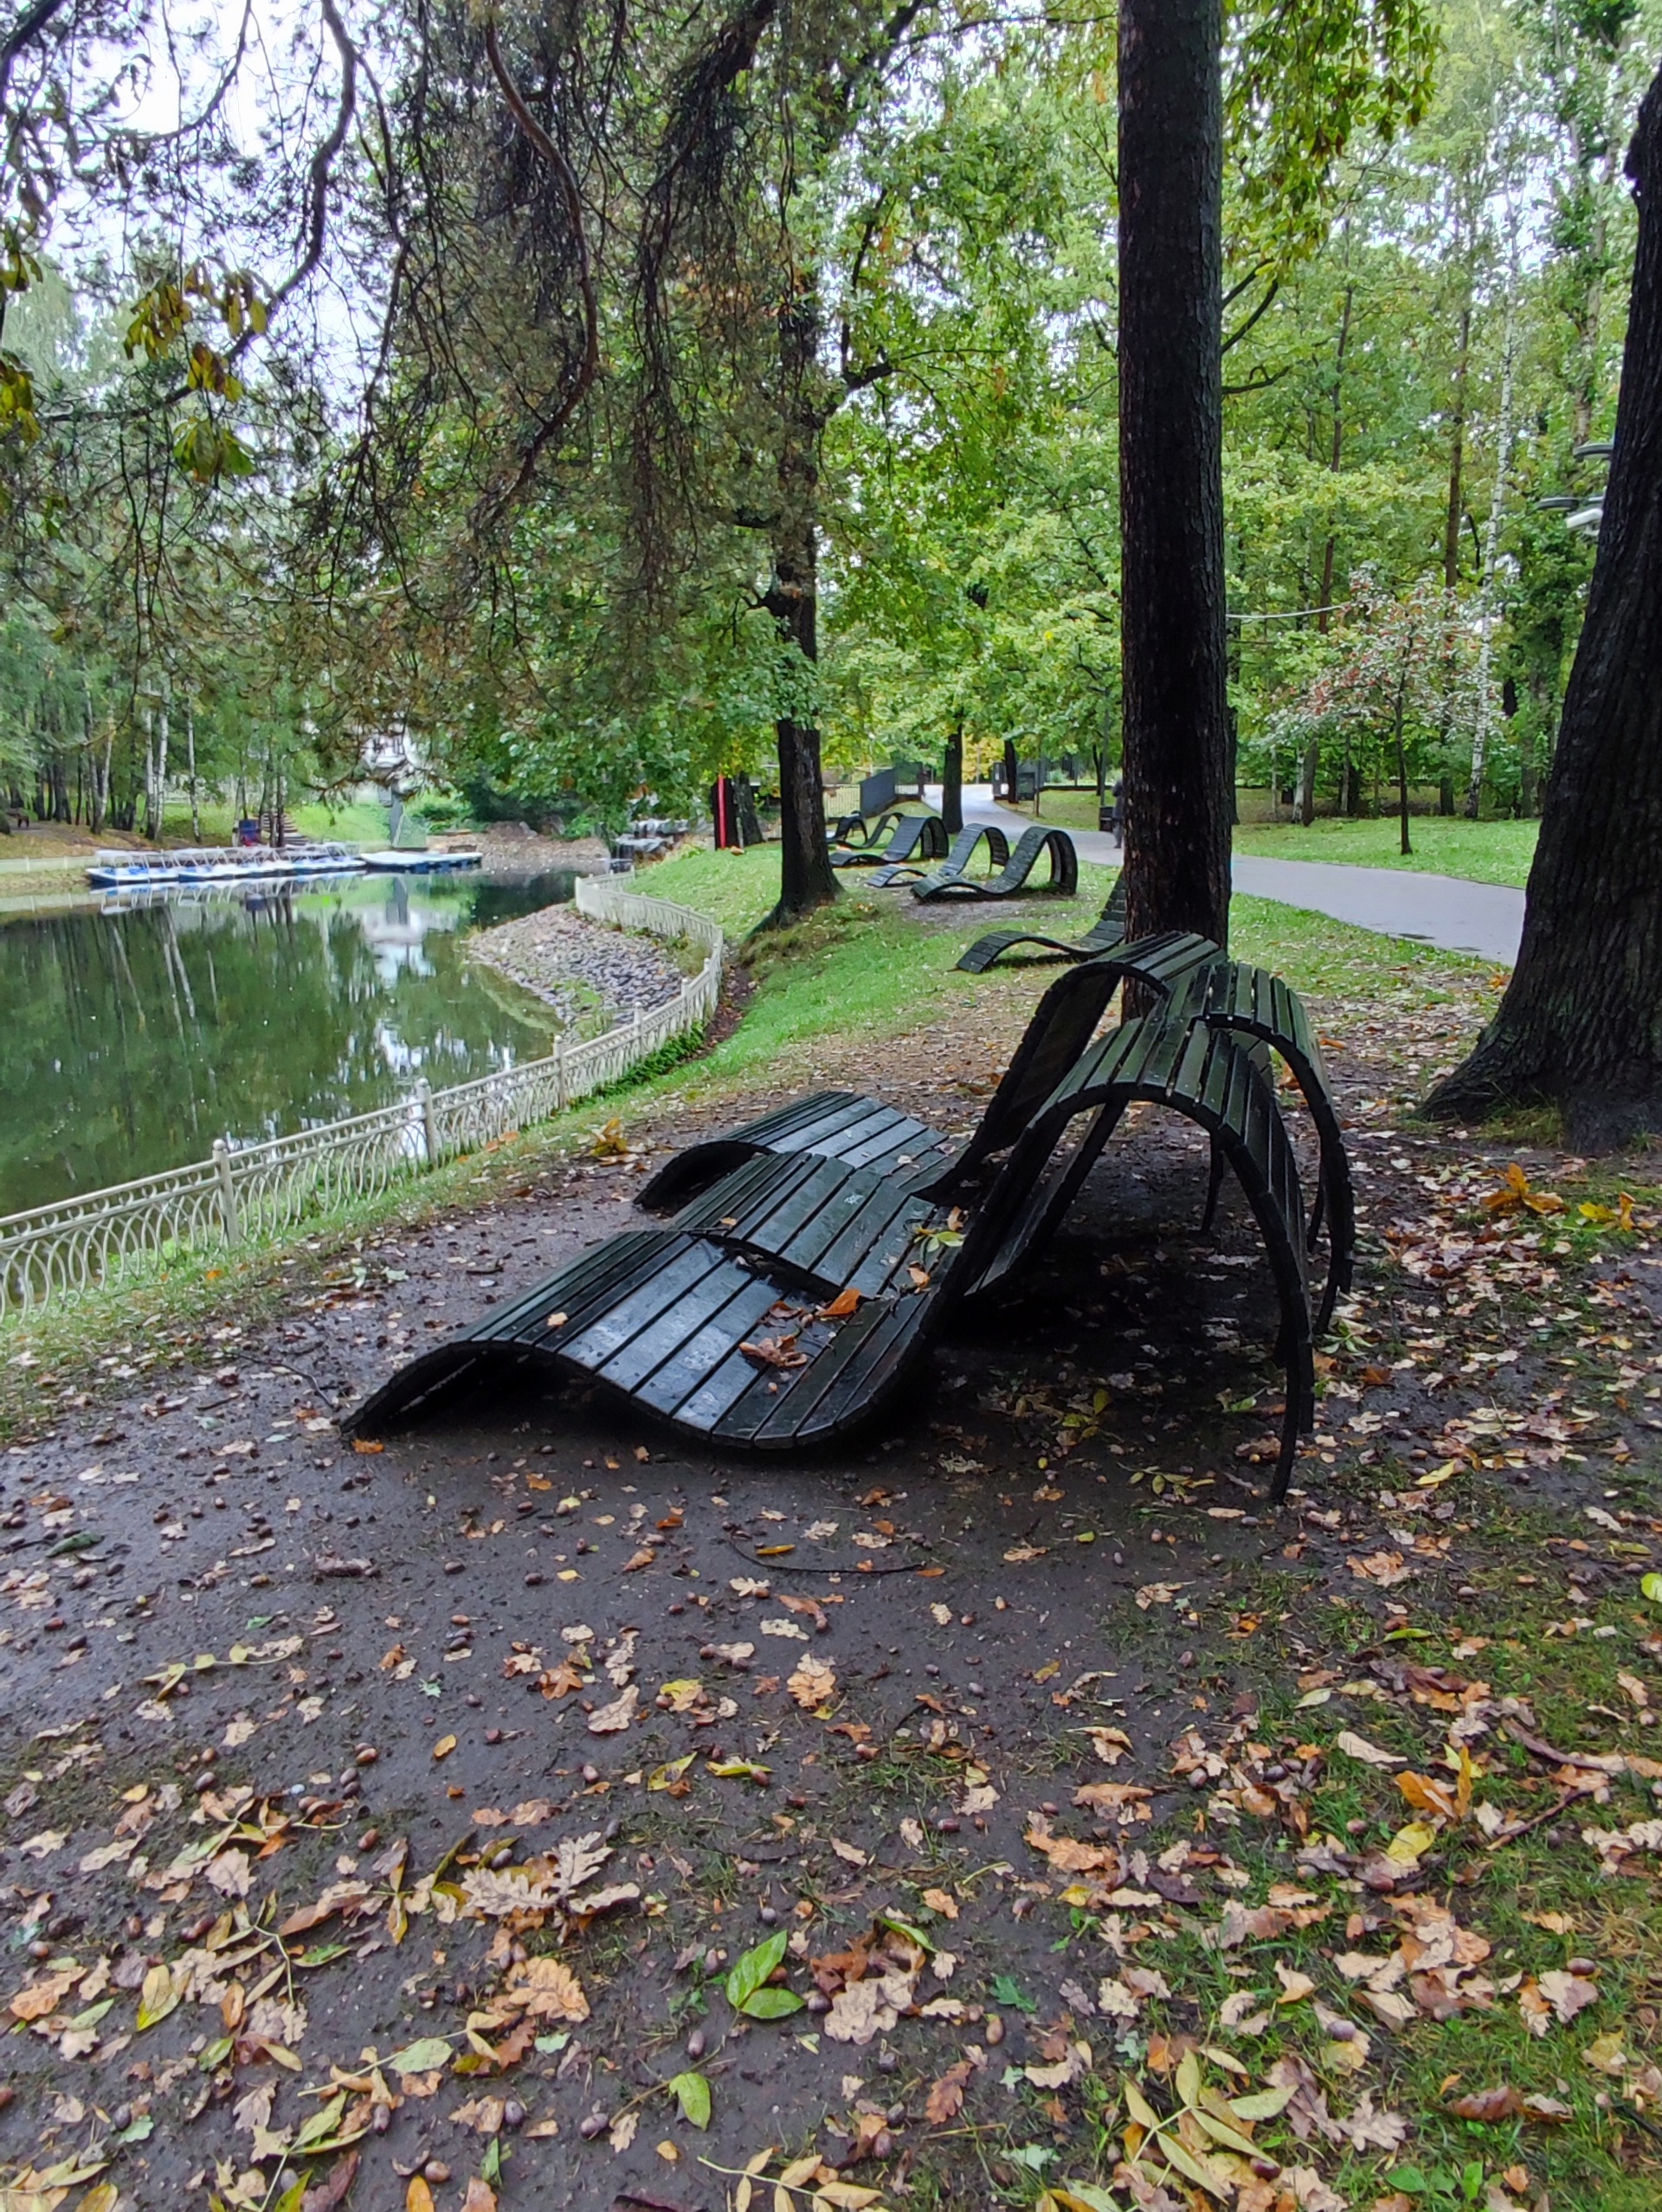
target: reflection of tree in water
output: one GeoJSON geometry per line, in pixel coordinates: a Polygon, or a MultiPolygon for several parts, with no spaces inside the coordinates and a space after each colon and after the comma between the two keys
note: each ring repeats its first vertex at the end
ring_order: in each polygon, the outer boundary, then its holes
{"type": "MultiPolygon", "coordinates": [[[[461,931],[473,921],[485,885],[445,897],[396,878],[319,893],[279,887],[251,904],[164,905],[119,915],[82,913],[5,925],[0,941],[0,1214],[203,1157],[216,1135],[254,1140],[390,1101],[423,1074],[439,1087],[549,1050],[551,1022],[546,1008],[483,983],[462,953],[461,931]]],[[[491,887],[491,919],[501,919],[501,887],[491,887]]],[[[522,913],[546,900],[525,893],[513,904],[522,913]]]]}

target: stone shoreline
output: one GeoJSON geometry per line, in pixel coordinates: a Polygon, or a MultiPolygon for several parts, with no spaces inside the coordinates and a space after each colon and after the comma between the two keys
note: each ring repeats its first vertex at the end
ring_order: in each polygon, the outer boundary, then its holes
{"type": "Polygon", "coordinates": [[[468,942],[467,953],[549,1005],[569,1027],[592,1011],[581,986],[596,996],[615,1024],[673,999],[686,980],[685,972],[657,939],[590,921],[567,906],[554,906],[483,932],[468,942]]]}

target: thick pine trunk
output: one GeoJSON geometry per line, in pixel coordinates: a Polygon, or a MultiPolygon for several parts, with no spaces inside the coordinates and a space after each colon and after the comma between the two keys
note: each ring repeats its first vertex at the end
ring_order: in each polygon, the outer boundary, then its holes
{"type": "Polygon", "coordinates": [[[1627,164],[1639,207],[1638,237],[1613,458],[1587,613],[1564,704],[1556,751],[1543,797],[1542,831],[1530,879],[1519,964],[1495,1020],[1470,1058],[1431,1094],[1427,1111],[1446,1119],[1473,1119],[1509,1102],[1550,1100],[1563,1109],[1569,1141],[1581,1149],[1617,1144],[1639,1132],[1662,1131],[1662,73],[1646,95],[1627,164]]]}
{"type": "MultiPolygon", "coordinates": [[[[823,421],[813,400],[820,323],[813,277],[805,274],[780,319],[781,442],[777,468],[779,516],[773,539],[774,576],[766,602],[783,638],[811,668],[817,665],[818,445],[823,421]]],[[[819,728],[814,721],[786,714],[775,722],[780,771],[781,830],[781,895],[771,921],[791,921],[837,898],[840,890],[830,861],[826,830],[819,728]]]]}
{"type": "Polygon", "coordinates": [[[1119,14],[1119,389],[1126,884],[1130,932],[1185,927],[1224,942],[1228,923],[1231,796],[1226,683],[1225,579],[1221,468],[1221,119],[1220,0],[1121,0],[1119,14]]]}

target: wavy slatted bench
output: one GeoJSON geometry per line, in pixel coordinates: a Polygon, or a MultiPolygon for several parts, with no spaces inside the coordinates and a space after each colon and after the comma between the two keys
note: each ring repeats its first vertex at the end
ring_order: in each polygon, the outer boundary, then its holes
{"type": "Polygon", "coordinates": [[[1050,874],[1046,890],[1061,896],[1073,896],[1078,886],[1078,856],[1073,842],[1065,830],[1040,824],[1027,829],[1008,854],[998,874],[985,880],[976,880],[947,866],[913,886],[913,895],[921,900],[957,896],[984,900],[999,900],[1015,896],[1025,887],[1041,855],[1048,856],[1050,874]]]}
{"type": "Polygon", "coordinates": [[[874,1416],[890,1400],[958,1306],[1007,1285],[1043,1249],[1129,1104],[1150,1100],[1203,1126],[1240,1179],[1264,1238],[1279,1299],[1288,1400],[1274,1494],[1285,1494],[1298,1433],[1313,1409],[1311,1321],[1304,1277],[1303,1203],[1292,1149],[1253,1050],[1225,1029],[1163,1007],[1079,1049],[1078,1025],[1111,993],[1115,979],[1083,967],[1053,985],[1028,1033],[1022,1075],[967,1146],[946,1153],[944,1139],[901,1158],[885,1169],[813,1151],[755,1151],[699,1191],[668,1229],[630,1231],[577,1261],[459,1338],[413,1362],[347,1419],[348,1431],[364,1435],[516,1369],[542,1369],[600,1384],[692,1435],[766,1449],[828,1440],[874,1416]],[[1056,1080],[1055,1054],[1072,1035],[1073,1056],[1056,1080]],[[1071,1152],[1063,1139],[1081,1115],[1088,1126],[1071,1152]],[[852,1314],[826,1310],[860,1293],[852,1314]]]}
{"type": "MultiPolygon", "coordinates": [[[[923,878],[924,882],[940,883],[960,880],[982,842],[986,842],[989,870],[1003,869],[1009,858],[1009,843],[1002,829],[995,824],[969,824],[956,835],[937,870],[923,878]]],[[[912,882],[922,873],[916,866],[889,866],[870,880],[873,888],[886,888],[900,882],[912,882]]]]}
{"type": "Polygon", "coordinates": [[[854,849],[833,850],[830,861],[834,867],[875,867],[880,870],[873,883],[881,886],[891,880],[893,870],[911,861],[920,863],[939,859],[948,850],[944,826],[938,815],[897,815],[895,830],[886,847],[878,850],[875,829],[865,846],[854,849]]]}
{"type": "Polygon", "coordinates": [[[899,809],[882,812],[871,822],[856,811],[841,816],[828,831],[828,842],[834,848],[864,848],[874,845],[879,838],[891,831],[903,817],[899,809]]]}
{"type": "Polygon", "coordinates": [[[1120,977],[1106,971],[1077,971],[1058,978],[1042,996],[969,1140],[951,1138],[874,1098],[838,1090],[812,1093],[721,1136],[685,1147],[643,1184],[635,1203],[648,1213],[669,1213],[740,1164],[759,1154],[815,1154],[886,1172],[915,1167],[926,1183],[954,1168],[969,1170],[1011,1143],[1086,1048],[1119,986],[1120,977]]]}
{"type": "Polygon", "coordinates": [[[1125,938],[1125,880],[1122,871],[1098,922],[1079,939],[1061,939],[1034,930],[1005,930],[989,932],[976,939],[955,964],[961,970],[974,973],[986,972],[1007,951],[1019,945],[1038,945],[1064,959],[1077,961],[1093,958],[1122,944],[1125,938]]]}

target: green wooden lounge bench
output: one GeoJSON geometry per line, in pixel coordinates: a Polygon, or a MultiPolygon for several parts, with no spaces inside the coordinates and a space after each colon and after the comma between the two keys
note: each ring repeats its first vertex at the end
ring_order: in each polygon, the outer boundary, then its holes
{"type": "Polygon", "coordinates": [[[947,883],[961,880],[982,842],[986,844],[989,872],[1002,870],[1009,860],[1010,848],[1003,829],[995,824],[968,824],[957,834],[937,869],[926,874],[915,866],[886,867],[872,879],[873,887],[888,887],[899,882],[947,883]]]}
{"type": "MultiPolygon", "coordinates": [[[[1295,1160],[1273,1093],[1246,1047],[1226,1029],[1156,1010],[1085,1047],[1118,979],[1085,965],[1053,984],[974,1138],[960,1149],[915,1121],[911,1137],[875,1130],[853,1145],[888,1161],[886,1168],[815,1150],[755,1151],[696,1193],[667,1229],[631,1231],[604,1244],[403,1369],[346,1421],[347,1431],[364,1435],[434,1407],[455,1392],[535,1369],[602,1384],[686,1434],[758,1448],[794,1448],[847,1433],[888,1406],[963,1301],[1007,1286],[1044,1246],[1129,1104],[1151,1099],[1204,1126],[1240,1178],[1267,1248],[1281,1308],[1280,1351],[1287,1370],[1287,1407],[1274,1494],[1285,1494],[1299,1430],[1313,1409],[1311,1321],[1304,1274],[1303,1207],[1295,1160]],[[1069,1152],[1061,1140],[1079,1116],[1090,1116],[1083,1140],[1069,1152]]],[[[660,1200],[673,1178],[657,1177],[660,1200]]]]}
{"type": "Polygon", "coordinates": [[[974,879],[948,865],[913,886],[913,895],[921,900],[960,896],[982,900],[1010,898],[1024,889],[1041,855],[1048,857],[1050,873],[1047,890],[1062,896],[1073,896],[1078,886],[1078,857],[1073,841],[1064,829],[1035,824],[1024,830],[997,874],[986,880],[974,879]]]}
{"type": "MultiPolygon", "coordinates": [[[[1176,1001],[1191,1016],[1258,1038],[1278,1051],[1291,1069],[1317,1129],[1322,1161],[1308,1229],[1309,1249],[1314,1250],[1325,1222],[1329,1241],[1329,1268],[1317,1311],[1316,1334],[1324,1332],[1338,1296],[1350,1288],[1353,1277],[1355,1242],[1354,1192],[1336,1104],[1320,1052],[1301,1001],[1280,979],[1260,969],[1233,961],[1211,940],[1189,932],[1163,932],[1128,945],[1124,938],[1124,877],[1122,872],[1097,924],[1079,940],[1061,940],[1034,932],[995,932],[977,938],[956,964],[971,972],[983,972],[1015,944],[1039,944],[1070,961],[1114,959],[1119,971],[1176,1001]]],[[[1221,1164],[1215,1151],[1208,1221],[1215,1200],[1221,1164]]]]}
{"type": "Polygon", "coordinates": [[[946,833],[941,817],[933,814],[894,815],[895,829],[886,848],[878,848],[875,831],[865,847],[833,850],[830,859],[833,867],[879,867],[880,874],[873,879],[873,884],[886,884],[895,869],[910,862],[923,863],[939,858],[947,849],[946,833]]]}
{"type": "Polygon", "coordinates": [[[1007,951],[1021,945],[1040,945],[1060,958],[1077,961],[1092,958],[1121,944],[1125,938],[1125,906],[1124,878],[1122,871],[1098,922],[1079,939],[1061,939],[1031,928],[990,932],[976,938],[955,964],[961,970],[975,973],[986,972],[1007,951]]]}

